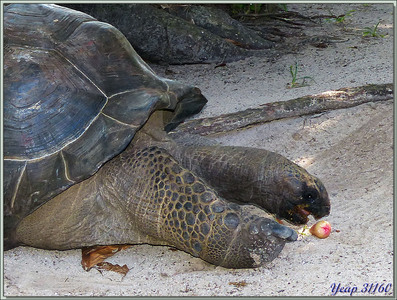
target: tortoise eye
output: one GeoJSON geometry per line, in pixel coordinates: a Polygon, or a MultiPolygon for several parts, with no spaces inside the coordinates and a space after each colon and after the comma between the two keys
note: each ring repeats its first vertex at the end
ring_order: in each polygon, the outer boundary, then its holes
{"type": "Polygon", "coordinates": [[[305,192],[303,197],[307,200],[312,202],[316,200],[318,197],[318,193],[316,191],[312,190],[305,192]]]}

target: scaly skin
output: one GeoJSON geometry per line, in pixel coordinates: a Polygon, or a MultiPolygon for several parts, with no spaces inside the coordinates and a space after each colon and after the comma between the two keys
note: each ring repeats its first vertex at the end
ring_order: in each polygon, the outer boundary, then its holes
{"type": "Polygon", "coordinates": [[[330,203],[326,189],[320,180],[289,160],[279,154],[262,149],[244,147],[224,146],[206,146],[184,147],[176,147],[172,154],[180,161],[182,165],[194,172],[202,178],[224,198],[241,203],[251,203],[260,206],[280,219],[284,219],[294,224],[304,224],[308,222],[307,214],[302,214],[298,208],[303,208],[308,212],[319,218],[329,214],[330,210],[330,203]]]}
{"type": "Polygon", "coordinates": [[[100,244],[147,243],[173,246],[216,265],[232,268],[241,268],[256,267],[274,259],[283,248],[286,240],[294,240],[298,237],[294,231],[271,220],[249,214],[240,206],[226,201],[218,196],[216,192],[190,171],[180,166],[178,162],[164,150],[157,147],[143,148],[131,146],[126,151],[102,167],[98,173],[89,179],[65,191],[24,219],[17,228],[17,239],[23,243],[35,247],[55,249],[67,249],[100,244]]]}
{"type": "Polygon", "coordinates": [[[302,213],[302,208],[309,210],[317,217],[327,215],[330,209],[328,196],[320,181],[280,155],[260,149],[212,146],[184,147],[177,144],[162,130],[163,114],[157,111],[138,133],[126,150],[103,166],[94,176],[68,189],[45,204],[21,221],[17,228],[16,238],[20,243],[40,248],[55,249],[67,249],[98,245],[147,243],[157,245],[170,245],[216,265],[232,268],[243,268],[256,267],[274,259],[283,248],[286,242],[297,240],[297,235],[295,231],[272,220],[254,215],[241,205],[229,201],[232,200],[258,204],[269,211],[296,223],[304,223],[308,216],[302,213]],[[319,190],[317,197],[307,197],[307,191],[319,190]]]}

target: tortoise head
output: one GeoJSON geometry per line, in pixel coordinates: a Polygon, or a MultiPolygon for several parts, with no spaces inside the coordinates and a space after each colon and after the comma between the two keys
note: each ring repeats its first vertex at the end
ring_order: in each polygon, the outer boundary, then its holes
{"type": "Polygon", "coordinates": [[[284,168],[280,177],[281,196],[283,200],[277,216],[290,222],[297,225],[308,223],[308,216],[311,215],[316,219],[329,215],[330,211],[330,201],[325,187],[319,179],[309,173],[304,169],[295,164],[289,164],[284,168]]]}

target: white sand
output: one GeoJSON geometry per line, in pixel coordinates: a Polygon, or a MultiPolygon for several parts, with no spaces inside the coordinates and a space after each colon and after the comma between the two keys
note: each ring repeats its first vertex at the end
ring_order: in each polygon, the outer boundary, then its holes
{"type": "MultiPolygon", "coordinates": [[[[19,247],[4,253],[4,295],[9,296],[52,296],[57,295],[94,296],[179,296],[330,296],[333,284],[357,289],[356,295],[370,295],[360,291],[368,284],[383,284],[383,288],[393,280],[393,101],[360,105],[354,108],[334,111],[315,116],[287,119],[216,137],[218,141],[226,145],[247,145],[276,151],[303,166],[323,181],[329,193],[332,205],[331,214],[326,218],[333,226],[332,236],[323,240],[310,236],[286,245],[279,257],[264,267],[244,270],[231,270],[210,265],[181,251],[172,251],[167,247],[135,246],[117,254],[107,261],[130,266],[131,270],[123,279],[119,274],[107,272],[102,274],[95,270],[86,273],[80,265],[81,251],[47,251],[25,247],[19,247]]],[[[349,42],[334,44],[324,49],[311,47],[295,55],[286,55],[275,61],[257,58],[252,58],[215,69],[213,65],[171,66],[175,79],[198,85],[210,101],[200,117],[241,110],[268,102],[284,100],[344,87],[358,86],[370,83],[393,83],[393,6],[389,4],[315,4],[288,4],[289,10],[298,10],[304,14],[328,14],[327,8],[337,15],[354,9],[353,15],[342,24],[324,23],[323,28],[307,28],[306,35],[327,34],[349,38],[349,42]],[[286,90],[286,84],[290,81],[289,66],[296,62],[303,66],[301,76],[311,76],[316,80],[311,86],[286,90]],[[379,32],[387,35],[383,38],[361,38],[362,28],[376,24],[380,19],[379,32]]],[[[393,286],[387,293],[376,290],[375,295],[393,295],[393,286]]],[[[164,67],[155,66],[156,72],[163,73],[164,67]]]]}

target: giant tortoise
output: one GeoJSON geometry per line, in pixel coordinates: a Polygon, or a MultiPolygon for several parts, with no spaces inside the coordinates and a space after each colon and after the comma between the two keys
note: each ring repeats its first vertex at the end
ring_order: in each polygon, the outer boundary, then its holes
{"type": "Polygon", "coordinates": [[[157,76],[133,49],[122,33],[112,26],[97,20],[86,14],[55,5],[13,4],[4,8],[4,199],[5,247],[9,249],[21,245],[60,250],[99,245],[136,244],[169,245],[216,265],[232,268],[256,267],[274,259],[283,248],[286,242],[297,240],[297,232],[271,219],[255,215],[245,204],[257,205],[277,217],[294,224],[306,224],[309,213],[317,219],[330,214],[330,203],[326,190],[322,182],[302,168],[278,154],[261,149],[200,144],[195,145],[188,136],[174,140],[169,134],[179,123],[201,110],[207,101],[199,89],[157,76]]]}

